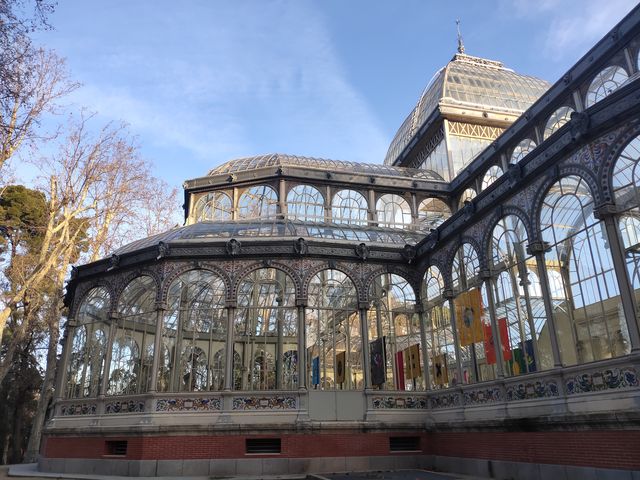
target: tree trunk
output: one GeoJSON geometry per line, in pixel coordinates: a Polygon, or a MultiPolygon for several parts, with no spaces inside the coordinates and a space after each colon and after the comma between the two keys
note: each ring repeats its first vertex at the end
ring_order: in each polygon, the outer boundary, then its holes
{"type": "Polygon", "coordinates": [[[62,306],[61,302],[57,302],[55,306],[51,308],[48,324],[50,329],[45,376],[32,425],[27,448],[24,459],[25,463],[36,462],[38,457],[47,410],[53,394],[57,361],[57,347],[60,335],[60,315],[62,306]]]}

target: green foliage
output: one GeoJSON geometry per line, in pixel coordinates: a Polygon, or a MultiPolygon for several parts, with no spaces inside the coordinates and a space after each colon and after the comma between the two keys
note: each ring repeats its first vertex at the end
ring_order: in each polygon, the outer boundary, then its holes
{"type": "Polygon", "coordinates": [[[41,192],[19,185],[7,186],[0,199],[0,241],[12,243],[13,248],[24,247],[33,252],[39,247],[47,223],[47,209],[46,198],[41,192]]]}

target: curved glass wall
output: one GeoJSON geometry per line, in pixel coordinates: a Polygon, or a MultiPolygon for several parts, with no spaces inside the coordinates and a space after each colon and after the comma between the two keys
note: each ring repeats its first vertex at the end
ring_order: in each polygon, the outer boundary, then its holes
{"type": "Polygon", "coordinates": [[[298,385],[297,310],[295,303],[295,286],[293,280],[285,272],[272,268],[262,268],[248,274],[241,282],[238,288],[238,302],[234,322],[235,350],[240,356],[242,364],[234,366],[234,376],[240,377],[240,389],[248,390],[296,389],[298,385]]]}
{"type": "Polygon", "coordinates": [[[368,219],[368,204],[366,198],[361,193],[354,190],[340,190],[334,196],[332,200],[332,222],[341,224],[356,225],[361,225],[366,226],[368,219]]]}
{"type": "Polygon", "coordinates": [[[325,220],[324,203],[324,198],[318,189],[309,185],[297,185],[290,190],[287,196],[287,214],[290,219],[311,222],[322,222],[325,220]]]}
{"type": "Polygon", "coordinates": [[[611,258],[609,242],[601,222],[596,220],[593,214],[593,198],[587,183],[579,176],[567,176],[558,181],[549,189],[542,206],[540,224],[543,239],[552,248],[545,255],[546,269],[550,277],[561,289],[552,287],[552,296],[558,296],[554,300],[554,315],[563,363],[569,365],[619,356],[629,352],[629,340],[619,295],[619,289],[611,258]]]}
{"type": "Polygon", "coordinates": [[[272,218],[276,217],[278,209],[278,199],[276,191],[272,188],[265,185],[249,187],[240,197],[238,203],[238,217],[245,220],[254,219],[259,219],[272,218]]]}
{"type": "MultiPolygon", "coordinates": [[[[633,289],[635,293],[636,305],[640,305],[640,172],[638,168],[638,164],[640,157],[640,137],[636,137],[626,146],[619,156],[614,166],[612,180],[615,203],[620,212],[617,216],[617,222],[625,252],[628,275],[633,289]]],[[[635,315],[640,318],[640,312],[635,315]]]]}
{"type": "Polygon", "coordinates": [[[552,367],[554,359],[551,347],[549,326],[546,320],[546,313],[539,280],[539,275],[535,258],[525,252],[528,239],[524,223],[517,216],[509,215],[502,218],[493,229],[491,240],[492,286],[495,304],[496,325],[500,339],[500,349],[496,348],[497,338],[490,344],[486,341],[487,336],[493,337],[491,330],[485,331],[485,346],[492,350],[487,354],[488,363],[494,363],[502,359],[505,375],[515,375],[529,373],[552,367]]]}
{"type": "Polygon", "coordinates": [[[501,167],[497,165],[494,165],[488,169],[482,181],[482,187],[481,185],[482,191],[486,189],[500,177],[503,175],[503,171],[501,167]]]}
{"type": "Polygon", "coordinates": [[[588,89],[585,100],[585,107],[590,107],[610,94],[626,82],[629,77],[625,69],[619,66],[614,65],[605,68],[595,76],[588,89]]]}
{"type": "Polygon", "coordinates": [[[571,114],[574,113],[574,109],[568,106],[563,106],[558,109],[552,113],[545,126],[543,135],[543,139],[545,140],[554,133],[558,130],[564,125],[569,122],[571,118],[571,114]]]}
{"type": "Polygon", "coordinates": [[[379,226],[384,227],[395,228],[403,226],[409,226],[412,222],[411,213],[411,209],[406,200],[400,196],[395,194],[385,194],[380,197],[376,203],[377,217],[379,226]]]}
{"type": "Polygon", "coordinates": [[[71,398],[96,397],[100,393],[104,370],[104,364],[110,327],[109,322],[110,296],[108,291],[103,287],[95,287],[88,292],[79,307],[76,319],[77,324],[75,328],[67,364],[66,377],[66,397],[71,398]]]}
{"type": "Polygon", "coordinates": [[[150,387],[152,365],[153,361],[156,323],[156,312],[155,308],[156,292],[155,280],[149,276],[141,276],[132,280],[125,288],[121,294],[119,299],[115,338],[112,344],[111,362],[109,368],[109,380],[107,394],[116,395],[142,393],[148,391],[150,387]]]}
{"type": "Polygon", "coordinates": [[[205,221],[223,221],[232,219],[232,200],[230,196],[223,192],[210,192],[200,197],[196,203],[194,210],[194,217],[196,222],[205,221]]]}
{"type": "Polygon", "coordinates": [[[319,272],[311,279],[308,289],[308,305],[305,318],[306,330],[306,344],[308,361],[307,382],[310,389],[323,390],[351,390],[364,388],[364,379],[362,367],[362,342],[357,293],[353,282],[341,271],[330,269],[319,272]]]}
{"type": "Polygon", "coordinates": [[[427,232],[438,227],[440,225],[448,218],[451,216],[451,211],[447,204],[443,201],[437,198],[427,198],[421,202],[418,208],[418,218],[419,226],[422,231],[427,232]]]}
{"type": "Polygon", "coordinates": [[[458,206],[460,209],[464,207],[466,202],[468,202],[474,199],[477,195],[476,191],[472,188],[467,188],[462,194],[459,201],[458,206]]]}
{"type": "Polygon", "coordinates": [[[225,287],[223,280],[215,273],[205,270],[191,270],[182,274],[171,283],[168,291],[167,302],[168,306],[163,325],[163,332],[158,383],[158,391],[191,391],[220,390],[224,384],[224,355],[215,359],[214,354],[225,346],[226,340],[227,320],[224,307],[225,287]]]}
{"type": "Polygon", "coordinates": [[[369,291],[371,306],[368,312],[368,322],[371,362],[371,382],[374,387],[383,390],[424,390],[421,363],[422,353],[418,316],[415,312],[415,294],[409,283],[398,275],[386,273],[374,279],[369,291]]]}
{"type": "Polygon", "coordinates": [[[444,298],[444,282],[440,270],[434,266],[430,266],[425,274],[422,295],[426,316],[425,332],[427,340],[430,344],[430,356],[429,360],[431,388],[446,388],[459,383],[458,376],[455,337],[451,323],[450,308],[450,302],[444,298]]]}

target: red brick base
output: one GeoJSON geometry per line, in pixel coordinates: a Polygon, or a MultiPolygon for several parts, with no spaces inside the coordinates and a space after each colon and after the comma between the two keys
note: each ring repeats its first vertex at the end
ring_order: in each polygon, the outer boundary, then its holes
{"type": "MultiPolygon", "coordinates": [[[[257,436],[228,435],[81,437],[50,436],[45,441],[43,452],[44,458],[103,458],[107,455],[106,440],[127,440],[127,455],[121,458],[133,460],[213,459],[274,457],[271,455],[246,455],[245,450],[245,438],[281,438],[281,453],[276,456],[283,458],[338,457],[379,456],[390,455],[389,436],[410,436],[407,432],[397,433],[378,433],[345,432],[326,434],[300,434],[257,436]]],[[[497,460],[506,461],[640,470],[640,430],[607,431],[533,432],[481,432],[421,433],[421,453],[429,455],[497,460]]]]}

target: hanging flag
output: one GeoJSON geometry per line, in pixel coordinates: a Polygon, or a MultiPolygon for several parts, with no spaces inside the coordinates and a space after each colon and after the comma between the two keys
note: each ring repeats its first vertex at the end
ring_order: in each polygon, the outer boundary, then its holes
{"type": "Polygon", "coordinates": [[[523,350],[524,350],[526,365],[527,363],[528,372],[536,372],[536,365],[534,349],[533,344],[533,340],[529,339],[524,342],[524,346],[523,350]]]}
{"type": "Polygon", "coordinates": [[[396,352],[396,388],[399,390],[405,390],[405,379],[404,358],[403,351],[396,352]]]}
{"type": "MultiPolygon", "coordinates": [[[[484,339],[484,344],[487,364],[496,364],[496,356],[495,343],[493,337],[493,331],[491,325],[483,323],[484,339]]],[[[500,318],[498,321],[498,326],[500,333],[500,337],[502,350],[503,360],[507,361],[512,359],[512,354],[509,339],[507,320],[506,318],[500,318]]]]}
{"type": "Polygon", "coordinates": [[[422,368],[420,360],[420,353],[419,344],[414,344],[404,350],[405,368],[405,372],[406,378],[413,379],[419,378],[422,374],[422,368]]]}
{"type": "Polygon", "coordinates": [[[312,362],[312,385],[319,385],[320,383],[320,358],[318,355],[317,357],[313,357],[312,362]]]}
{"type": "Polygon", "coordinates": [[[341,384],[345,382],[346,355],[345,351],[337,352],[336,359],[336,385],[341,384]]]}
{"type": "Polygon", "coordinates": [[[372,385],[382,386],[386,380],[386,360],[385,337],[381,337],[370,343],[371,380],[372,385]]]}
{"type": "Polygon", "coordinates": [[[435,385],[444,385],[448,383],[448,373],[446,359],[446,354],[440,354],[432,358],[433,377],[435,385]]]}
{"type": "Polygon", "coordinates": [[[481,318],[482,314],[482,302],[480,290],[476,288],[458,295],[454,302],[456,310],[456,318],[459,341],[461,346],[466,346],[484,340],[484,335],[481,318]]]}

